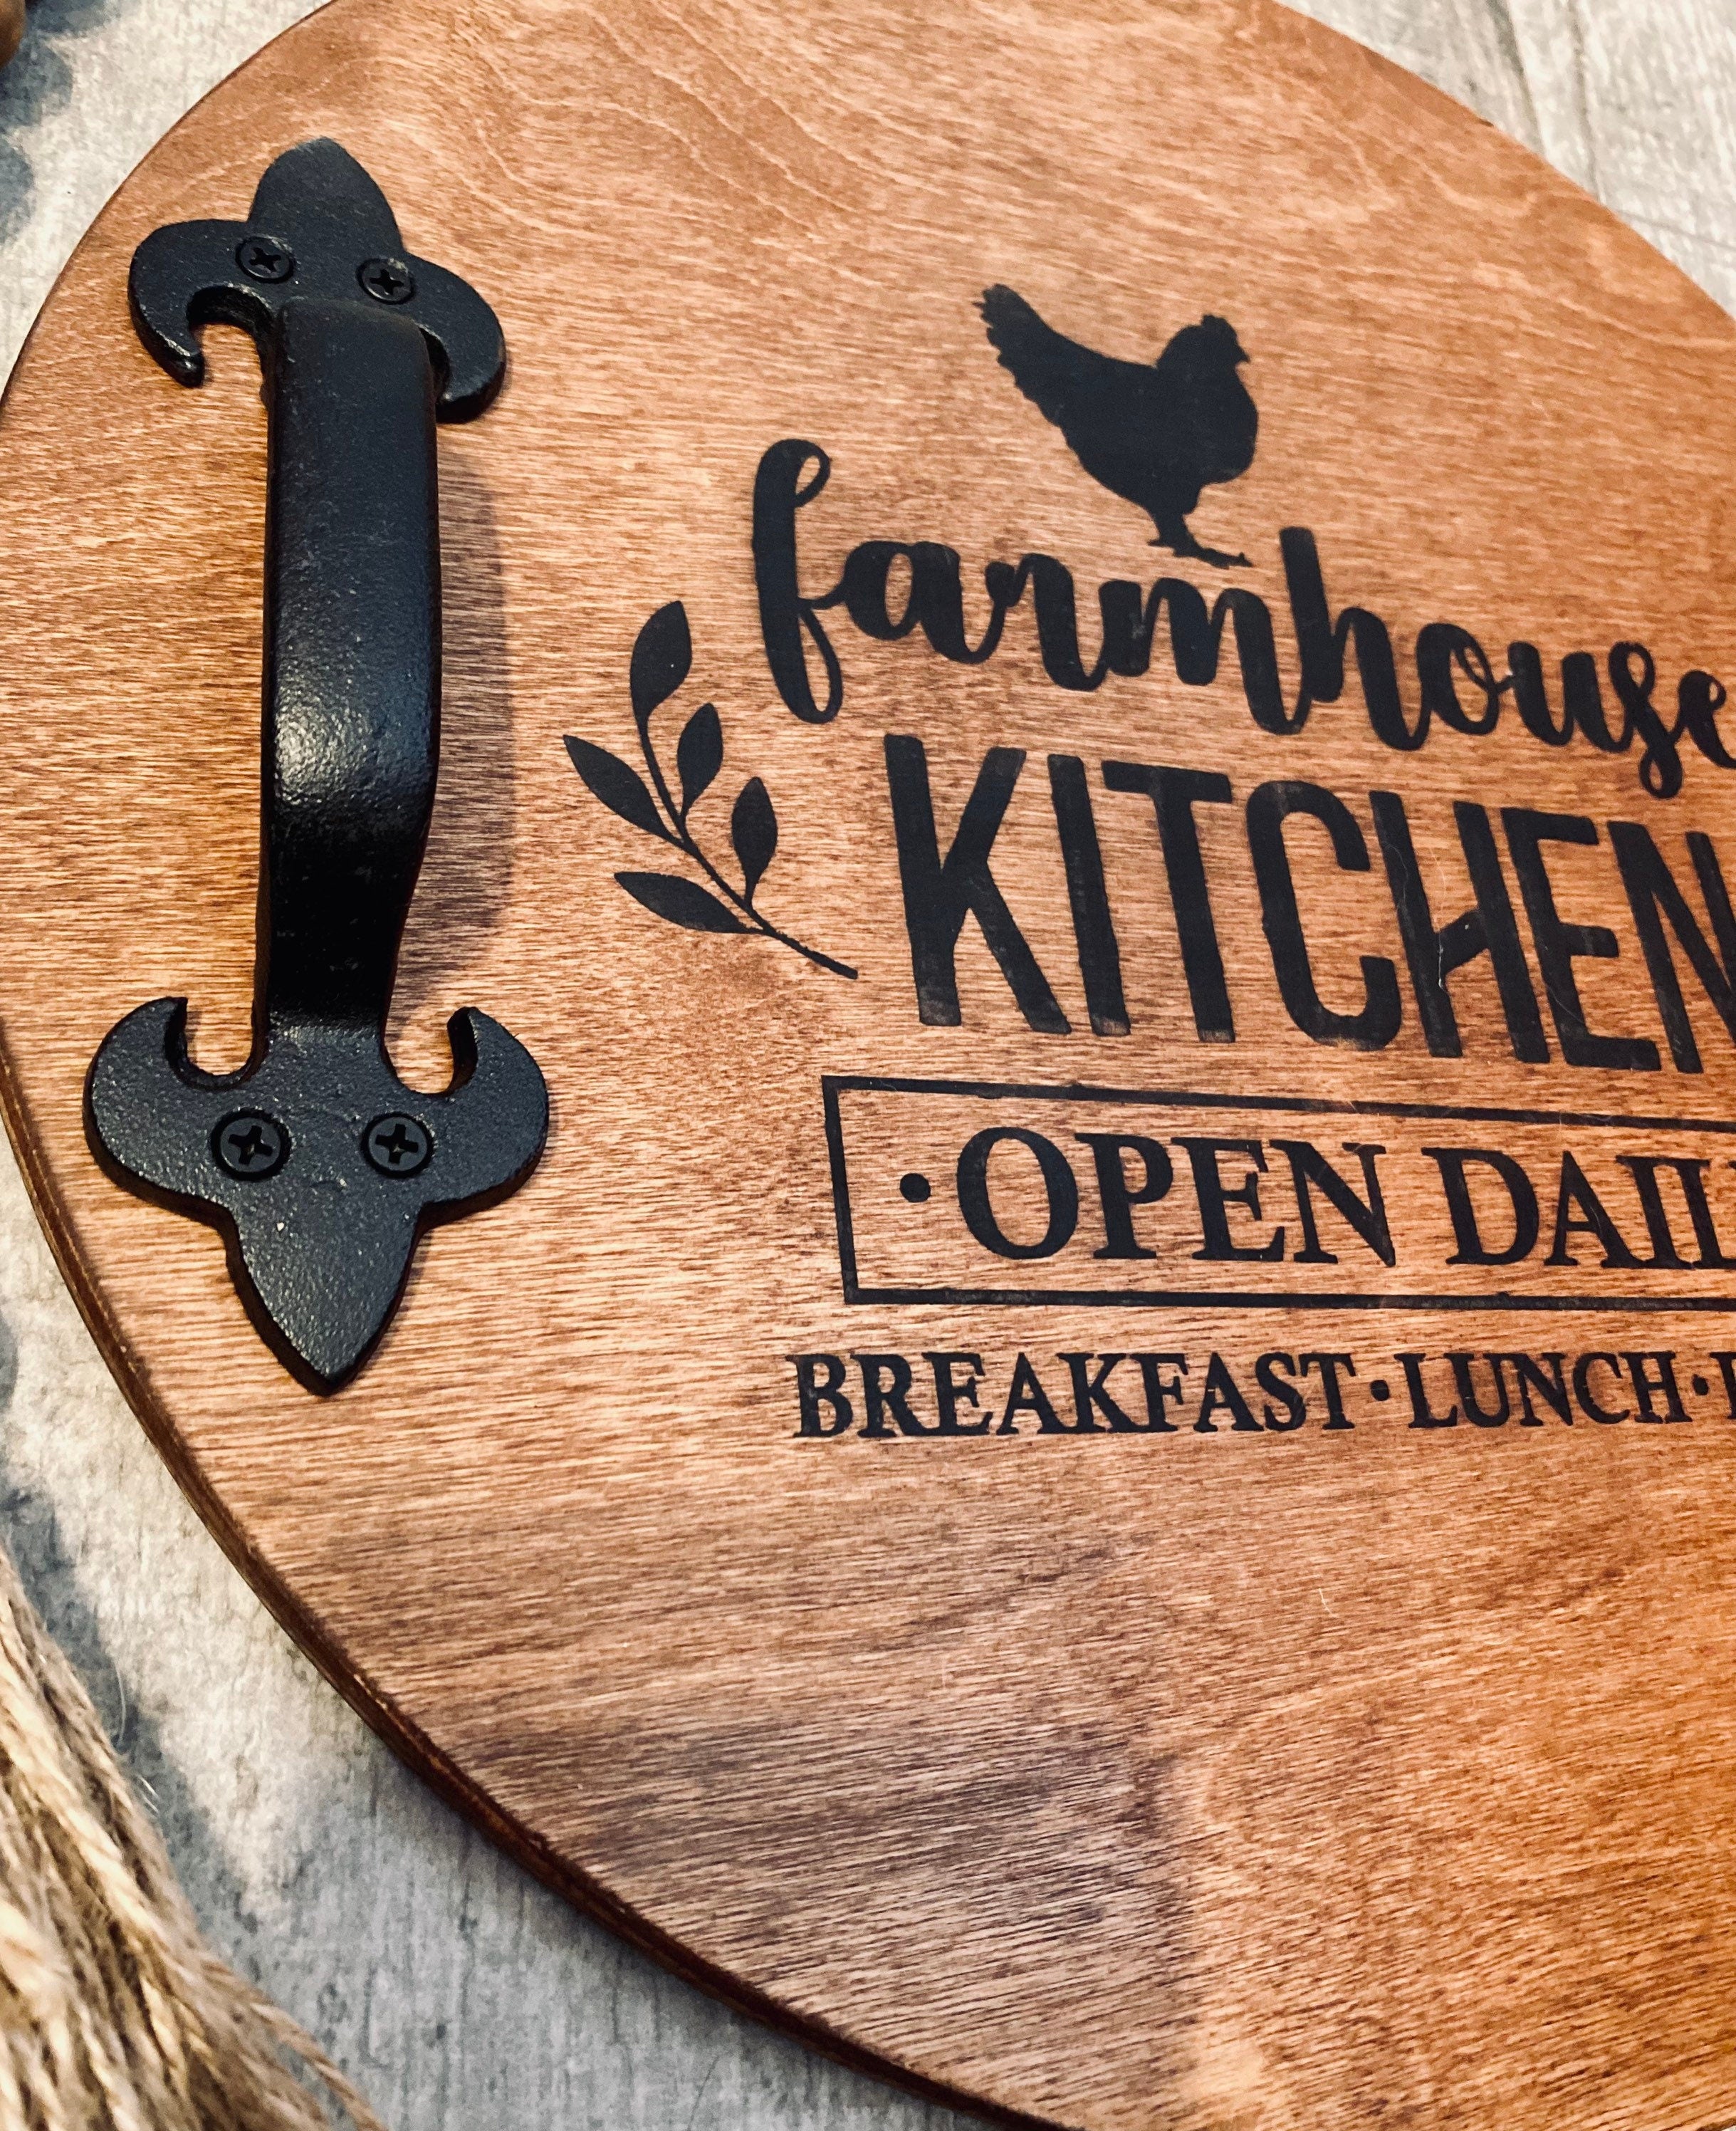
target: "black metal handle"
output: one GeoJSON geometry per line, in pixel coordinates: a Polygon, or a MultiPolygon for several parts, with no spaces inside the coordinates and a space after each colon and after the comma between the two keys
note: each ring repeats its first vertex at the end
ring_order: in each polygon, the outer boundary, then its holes
{"type": "Polygon", "coordinates": [[[244,326],[260,347],[269,423],[261,898],[253,1056],[237,1075],[202,1074],[185,1054],[185,1000],[159,999],[125,1018],[98,1051],[87,1089],[92,1147],[122,1181],[224,1228],[242,1299],[289,1366],[314,1388],[332,1390],[358,1367],[393,1314],[422,1228],[505,1195],[529,1172],[547,1133],[547,1090],[535,1061],[502,1027],[469,1008],[452,1019],[455,1077],[444,1095],[422,1096],[399,1081],[383,1046],[396,961],[433,811],[439,740],[440,580],[435,423],[482,413],[504,377],[505,345],[492,309],[460,277],[404,253],[392,210],[366,172],[335,142],[315,140],[282,155],[263,175],[246,223],[193,223],[159,229],[136,252],[129,286],[133,318],[145,346],[182,383],[203,380],[198,328],[213,320],[244,326]]]}
{"type": "Polygon", "coordinates": [[[440,595],[433,375],[423,336],[412,318],[379,309],[309,300],[284,306],[274,319],[265,352],[270,407],[263,754],[265,859],[264,999],[269,1022],[326,1018],[375,1027],[385,1021],[400,941],[431,819],[438,765],[440,595]]]}

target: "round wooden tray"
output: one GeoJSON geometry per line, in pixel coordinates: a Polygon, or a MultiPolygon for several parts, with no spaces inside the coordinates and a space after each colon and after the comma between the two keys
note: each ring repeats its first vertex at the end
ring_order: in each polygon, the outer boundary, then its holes
{"type": "Polygon", "coordinates": [[[1710,301],[1590,200],[1464,112],[1350,43],[1256,0],[612,7],[335,0],[210,97],[142,165],[87,237],[37,327],[0,417],[0,994],[7,1118],[68,1276],[142,1420],[242,1568],[335,1681],[426,1774],[543,1875],[690,1973],[822,2045],[991,2109],[1075,2126],[1708,2124],[1736,2114],[1736,836],[1719,676],[1736,674],[1736,333],[1710,301]],[[127,260],[161,222],[241,215],[267,160],[314,135],[339,138],[385,186],[412,251],[466,274],[500,313],[513,367],[499,405],[442,438],[447,733],[434,831],[403,956],[391,1045],[408,1078],[444,1085],[447,1015],[475,1004],[525,1040],[552,1090],[548,1152],[515,1197],[430,1237],[381,1348],[336,1397],[302,1389],[250,1328],[214,1233],[117,1190],[86,1146],[81,1091],[104,1032],[141,999],[187,994],[203,1066],[246,1056],[256,874],[263,419],[252,348],[213,328],[204,390],[181,393],[128,324],[127,260]]]}

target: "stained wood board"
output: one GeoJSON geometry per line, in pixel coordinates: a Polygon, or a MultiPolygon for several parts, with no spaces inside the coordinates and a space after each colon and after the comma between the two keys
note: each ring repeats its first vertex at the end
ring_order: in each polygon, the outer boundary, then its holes
{"type": "MultiPolygon", "coordinates": [[[[39,328],[0,421],[7,899],[0,981],[11,1123],[70,1276],[131,1395],[225,1542],[347,1691],[438,1781],[546,1874],[697,1973],[834,2045],[963,2096],[1068,2123],[1345,2120],[1396,2102],[1425,2119],[1710,2122],[1727,2108],[1729,1945],[1717,1902],[1729,1783],[1719,1268],[1604,1265],[1657,1257],[1634,1163],[1659,1161],[1676,1256],[1704,1255],[1681,1184],[1706,1185],[1725,1236],[1729,1038],[1683,953],[1690,1056],[1629,912],[1611,821],[1646,828],[1711,940],[1688,831],[1720,838],[1722,772],[1686,735],[1679,793],[1654,798],[1641,745],[1475,735],[1444,715],[1420,747],[1386,745],[1353,682],[1297,732],[1252,717],[1228,636],[1211,686],[1184,685],[1165,620],[1149,670],[1069,690],[1038,649],[1038,584],[975,667],[949,662],[921,634],[878,642],[841,606],[815,616],[839,651],[845,702],[820,725],[791,716],[768,659],[751,530],[770,445],[810,439],[830,481],[796,517],[804,584],[819,593],[872,540],[944,544],[962,556],[973,636],[990,613],[983,565],[1052,556],[1077,587],[1088,668],[1097,586],[1236,584],[1272,616],[1287,718],[1298,667],[1279,529],[1306,527],[1333,611],[1354,603],[1388,624],[1407,717],[1418,714],[1413,643],[1450,616],[1511,672],[1509,642],[1538,645],[1557,717],[1558,660],[1645,644],[1666,725],[1694,671],[1729,673],[1719,473],[1727,462],[1730,328],[1676,275],[1562,182],[1393,69],[1265,9],[959,12],[939,20],[515,9],[493,47],[456,10],[418,20],[343,0],[245,69],[151,158],[92,233],[39,328]],[[414,1077],[441,1077],[441,1027],[473,1002],[543,1060],[556,1128],[518,1198],[427,1245],[404,1311],[371,1368],[336,1401],[313,1401],[277,1369],[243,1319],[208,1233],[118,1193],[83,1139],[82,1076],[97,1041],[137,1000],[186,991],[202,1063],[246,1050],[256,835],[261,423],[251,350],[210,336],[211,383],[178,395],[132,339],[123,279],[133,244],[160,221],[240,213],[264,160],[321,132],[346,141],[399,206],[408,242],[462,268],[495,302],[514,359],[506,396],[483,423],[443,435],[448,726],[439,815],[399,989],[395,1049],[414,1077]],[[1152,522],[1088,472],[997,362],[975,306],[1007,285],[1091,351],[1145,360],[1208,314],[1233,321],[1260,412],[1259,447],[1190,519],[1206,544],[1249,553],[1245,571],[1146,545],[1152,522]],[[726,867],[729,804],[757,774],[774,796],[780,846],[758,898],[782,928],[860,972],[854,980],[770,940],[681,931],[631,901],[611,875],[661,867],[701,877],[608,813],[576,778],[561,736],[636,747],[627,675],[649,616],[679,598],[693,641],[691,680],[654,725],[664,754],[708,697],[726,738],[695,831],[726,867]],[[1070,1027],[1031,1028],[972,919],[956,961],[956,1025],[919,1018],[885,740],[925,742],[939,850],[992,747],[1026,751],[992,874],[1070,1027]],[[1400,797],[1438,922],[1470,899],[1456,802],[1487,810],[1548,1057],[1516,1059],[1486,954],[1451,979],[1461,1055],[1431,1052],[1370,795],[1400,797]],[[1306,783],[1340,797],[1370,858],[1365,874],[1332,863],[1318,816],[1284,829],[1324,1006],[1361,1012],[1370,955],[1392,965],[1399,1026],[1379,1049],[1314,1041],[1255,789],[1306,783]],[[1051,1254],[1008,1257],[965,1219],[956,1165],[968,1140],[1007,1124],[1059,1149],[1079,1207],[1051,1254]],[[1107,763],[1198,769],[1230,781],[1193,809],[1236,1040],[1188,982],[1151,799],[1107,763]],[[1126,1036],[1091,1030],[1050,756],[1077,759],[1120,951],[1126,1036]],[[1411,1427],[1416,1364],[1432,1415],[1461,1403],[1446,1354],[1561,1353],[1571,1425],[1411,1427]],[[1456,1268],[1448,1162],[1423,1147],[1516,1161],[1540,1199],[1523,1262],[1456,1268]],[[1042,1427],[1076,1421],[1068,1354],[1176,1353],[1172,1433],[1042,1427]],[[986,1435],[871,1434],[859,1354],[911,1362],[912,1420],[939,1425],[931,1353],[980,1353],[986,1435]],[[1539,872],[1567,922],[1608,926],[1619,952],[1568,961],[1590,1030],[1655,1047],[1657,1068],[1570,1062],[1539,872]],[[1270,1166],[1232,1246],[1283,1258],[1198,1260],[1206,1233],[1194,1154],[1210,1138],[1258,1142],[1270,1166]],[[1136,1134],[1169,1150],[1164,1198],[1129,1209],[1153,1261],[1112,1248],[1091,1142],[1136,1134]],[[1378,1143],[1393,1265],[1294,1161],[1378,1143]],[[803,1439],[789,1355],[838,1356],[854,1425],[803,1439]],[[1585,818],[1599,842],[1515,843],[1502,806],[1585,818]],[[1350,1426],[1325,1427],[1324,1371],[1301,1357],[1344,1353],[1350,1426]],[[1561,1254],[1561,1154],[1573,1151],[1619,1243],[1570,1191],[1561,1254]]],[[[1028,1141],[985,1156],[1002,1242],[1027,1251],[1056,1213],[1028,1141]]]]}

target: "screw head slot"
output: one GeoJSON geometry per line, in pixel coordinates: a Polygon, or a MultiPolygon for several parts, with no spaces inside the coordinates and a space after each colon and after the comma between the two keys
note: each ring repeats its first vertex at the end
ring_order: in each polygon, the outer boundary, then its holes
{"type": "Polygon", "coordinates": [[[278,284],[289,279],[294,271],[295,261],[289,247],[270,236],[255,234],[246,237],[237,248],[236,258],[243,272],[256,281],[278,284]]]}
{"type": "Polygon", "coordinates": [[[414,295],[415,283],[409,266],[402,260],[390,256],[368,259],[359,267],[357,278],[362,288],[372,297],[384,304],[396,304],[407,301],[414,295]]]}
{"type": "Polygon", "coordinates": [[[214,1160],[227,1175],[245,1181],[260,1181],[275,1173],[283,1165],[290,1150],[288,1135],[276,1120],[261,1112],[240,1110],[222,1119],[213,1133],[211,1143],[214,1160]]]}
{"type": "Polygon", "coordinates": [[[373,1120],[363,1135],[363,1152],[373,1168],[388,1177],[407,1178],[419,1173],[431,1159],[433,1150],[433,1137],[419,1121],[404,1113],[388,1113],[373,1120]]]}

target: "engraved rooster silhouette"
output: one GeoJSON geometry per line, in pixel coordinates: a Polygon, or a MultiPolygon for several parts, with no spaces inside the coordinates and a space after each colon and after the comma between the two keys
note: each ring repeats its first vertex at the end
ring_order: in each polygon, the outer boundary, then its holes
{"type": "Polygon", "coordinates": [[[1215,314],[1178,331],[1154,362],[1141,363],[1106,356],[1059,334],[1012,289],[999,284],[985,290],[979,304],[991,342],[1021,390],[1061,433],[1084,470],[1100,483],[1149,514],[1157,530],[1152,544],[1219,567],[1245,566],[1248,558],[1203,546],[1186,523],[1205,487],[1234,481],[1253,462],[1258,427],[1258,409],[1236,372],[1248,359],[1231,323],[1215,314]]]}

